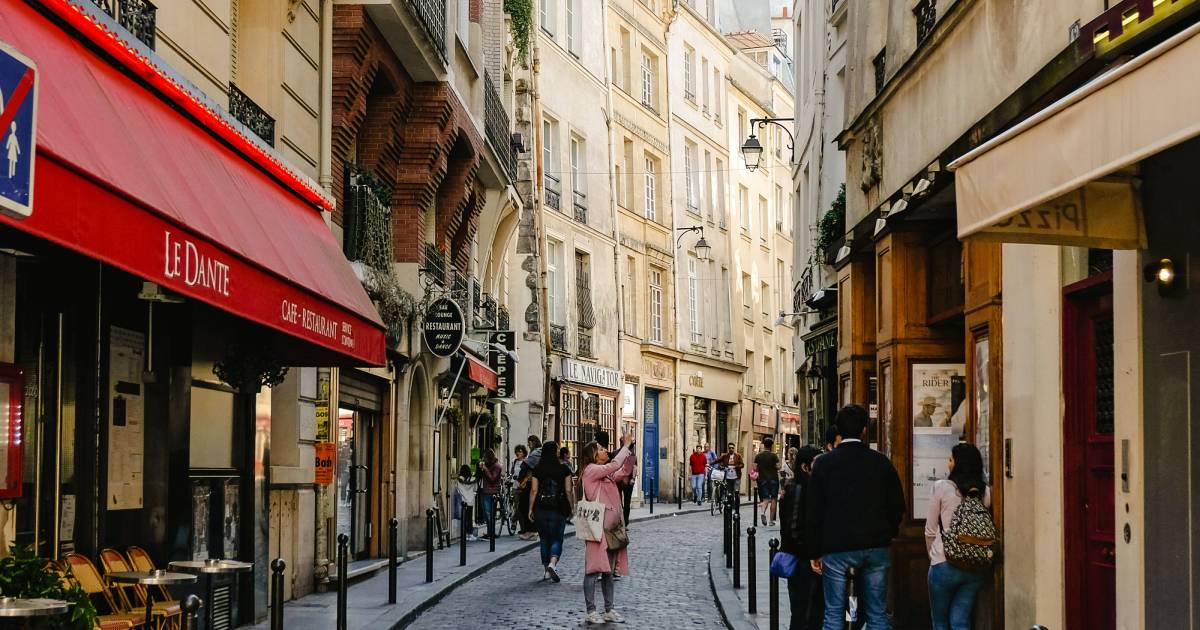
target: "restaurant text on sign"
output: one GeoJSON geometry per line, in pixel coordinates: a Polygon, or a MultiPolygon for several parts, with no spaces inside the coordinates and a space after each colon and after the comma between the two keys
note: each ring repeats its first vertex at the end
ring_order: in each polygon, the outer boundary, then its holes
{"type": "Polygon", "coordinates": [[[164,237],[164,277],[168,279],[181,278],[187,286],[203,288],[226,297],[230,296],[229,289],[229,265],[208,254],[203,253],[193,241],[186,239],[180,240],[172,237],[171,231],[166,231],[164,237]]]}

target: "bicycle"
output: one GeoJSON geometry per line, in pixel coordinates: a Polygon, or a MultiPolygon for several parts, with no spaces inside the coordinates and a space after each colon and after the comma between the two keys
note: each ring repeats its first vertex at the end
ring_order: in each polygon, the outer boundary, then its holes
{"type": "Polygon", "coordinates": [[[710,515],[722,514],[727,500],[726,493],[726,488],[727,482],[724,478],[724,474],[723,470],[717,469],[712,470],[720,472],[721,478],[713,478],[710,472],[711,489],[709,495],[710,515]]]}
{"type": "Polygon", "coordinates": [[[516,499],[514,491],[514,483],[510,478],[504,481],[504,491],[498,496],[497,507],[497,535],[501,534],[506,529],[509,536],[515,534],[517,517],[516,512],[516,499]]]}

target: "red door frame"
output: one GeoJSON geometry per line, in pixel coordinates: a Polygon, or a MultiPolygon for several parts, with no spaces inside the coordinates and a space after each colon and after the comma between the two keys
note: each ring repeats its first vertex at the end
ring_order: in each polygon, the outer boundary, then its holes
{"type": "MultiPolygon", "coordinates": [[[[1081,341],[1076,325],[1086,312],[1092,310],[1091,301],[1107,294],[1111,311],[1112,271],[1096,275],[1063,288],[1062,339],[1064,412],[1063,435],[1063,469],[1065,609],[1067,630],[1087,629],[1087,605],[1088,529],[1085,507],[1088,481],[1086,432],[1088,421],[1095,416],[1095,399],[1092,387],[1079,387],[1079,378],[1095,378],[1081,375],[1081,370],[1094,364],[1094,338],[1085,343],[1076,343],[1071,348],[1070,341],[1081,341]]],[[[1105,630],[1101,628],[1090,628],[1086,630],[1105,630]]],[[[1112,438],[1107,439],[1111,449],[1112,438]]]]}

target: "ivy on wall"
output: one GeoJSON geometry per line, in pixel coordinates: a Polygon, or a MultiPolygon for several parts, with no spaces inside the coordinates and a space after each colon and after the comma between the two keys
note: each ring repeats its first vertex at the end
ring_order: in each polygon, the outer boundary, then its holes
{"type": "Polygon", "coordinates": [[[823,257],[834,242],[845,235],[845,183],[840,186],[839,192],[828,211],[819,219],[815,251],[819,257],[823,257]]]}
{"type": "Polygon", "coordinates": [[[532,31],[532,0],[504,0],[504,9],[511,19],[511,30],[515,46],[522,61],[528,58],[530,42],[530,35],[532,31]]]}

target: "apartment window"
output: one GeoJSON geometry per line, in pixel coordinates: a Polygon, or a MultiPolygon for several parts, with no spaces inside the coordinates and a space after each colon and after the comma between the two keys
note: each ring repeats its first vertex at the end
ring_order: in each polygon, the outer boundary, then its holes
{"type": "Polygon", "coordinates": [[[737,138],[742,139],[748,137],[747,122],[747,115],[745,110],[739,107],[737,115],[737,127],[738,131],[737,138]]]}
{"type": "Polygon", "coordinates": [[[557,122],[553,119],[549,117],[545,117],[543,121],[543,167],[547,176],[557,181],[559,180],[559,167],[556,148],[557,122]]]}
{"type": "Polygon", "coordinates": [[[626,198],[626,189],[622,164],[618,162],[614,167],[615,188],[616,202],[620,207],[627,207],[626,198]]]}
{"type": "Polygon", "coordinates": [[[700,79],[703,85],[702,102],[702,109],[705,114],[709,113],[710,101],[710,89],[708,79],[709,64],[707,59],[702,59],[700,79]]]}
{"type": "Polygon", "coordinates": [[[684,178],[687,209],[694,214],[699,215],[698,183],[696,169],[698,148],[695,143],[685,140],[684,159],[684,178]]]}
{"type": "Polygon", "coordinates": [[[625,282],[622,288],[623,294],[623,309],[626,334],[636,337],[638,333],[637,320],[637,304],[638,300],[637,281],[637,267],[636,258],[628,257],[626,263],[626,273],[625,282]]]}
{"type": "Polygon", "coordinates": [[[713,73],[713,108],[714,120],[719,124],[721,121],[723,109],[723,85],[721,72],[714,68],[713,73]]]}
{"type": "Polygon", "coordinates": [[[765,384],[764,391],[765,397],[770,398],[772,397],[775,391],[775,376],[772,359],[768,356],[764,355],[763,362],[763,376],[765,384]]]}
{"type": "Polygon", "coordinates": [[[695,256],[689,254],[687,262],[688,305],[691,339],[692,344],[703,344],[703,336],[699,310],[698,279],[697,260],[695,256]]]}
{"type": "Polygon", "coordinates": [[[764,196],[759,196],[758,200],[760,227],[760,238],[763,242],[767,240],[770,228],[769,219],[768,200],[764,196]]]}
{"type": "Polygon", "coordinates": [[[621,27],[619,40],[620,44],[620,71],[617,75],[620,80],[620,87],[628,93],[631,93],[632,65],[632,50],[631,35],[629,31],[621,27]]]}
{"type": "Polygon", "coordinates": [[[760,285],[760,300],[764,322],[769,320],[771,309],[771,296],[770,287],[767,282],[762,282],[760,285]]]}
{"type": "Polygon", "coordinates": [[[883,48],[876,56],[873,60],[873,67],[875,90],[876,94],[881,92],[885,83],[886,77],[886,48],[883,48]]]}
{"type": "Polygon", "coordinates": [[[732,342],[732,333],[731,292],[733,288],[730,282],[729,271],[728,267],[723,265],[721,271],[721,287],[722,291],[720,309],[721,321],[723,329],[723,337],[726,342],[732,342]]]}
{"type": "Polygon", "coordinates": [[[579,57],[581,49],[581,13],[580,0],[566,0],[567,22],[567,45],[568,49],[574,56],[579,57]]]}
{"type": "Polygon", "coordinates": [[[634,205],[634,199],[637,183],[635,172],[636,171],[634,153],[634,146],[632,141],[624,138],[621,156],[621,167],[620,171],[624,176],[624,180],[620,186],[620,194],[618,202],[623,202],[626,208],[632,208],[634,205]]]}
{"type": "Polygon", "coordinates": [[[785,209],[783,204],[784,200],[783,189],[781,185],[775,185],[775,193],[774,202],[776,210],[776,230],[780,232],[784,232],[784,218],[787,214],[787,210],[785,209]]]}
{"type": "Polygon", "coordinates": [[[719,227],[723,229],[727,227],[727,215],[725,181],[725,162],[720,158],[716,158],[715,163],[715,170],[713,174],[715,182],[715,204],[719,227]]]}
{"type": "Polygon", "coordinates": [[[918,44],[923,43],[933,31],[936,21],[936,0],[920,0],[916,5],[913,10],[916,20],[916,27],[918,44]]]}
{"type": "Polygon", "coordinates": [[[562,242],[550,239],[547,243],[547,278],[548,310],[551,323],[555,325],[563,325],[562,293],[563,289],[561,281],[560,269],[562,257],[562,242]]]}
{"type": "Polygon", "coordinates": [[[648,54],[643,51],[641,62],[641,100],[642,104],[651,109],[656,110],[655,90],[656,76],[656,61],[648,54]]]}
{"type": "Polygon", "coordinates": [[[684,98],[693,103],[696,103],[695,78],[695,67],[694,63],[695,51],[688,45],[684,50],[683,62],[684,84],[684,98]]]}
{"type": "Polygon", "coordinates": [[[592,339],[592,330],[595,326],[595,320],[591,288],[590,289],[591,266],[590,256],[585,252],[577,251],[575,253],[575,278],[578,336],[578,354],[582,356],[593,356],[592,339]]]}
{"type": "Polygon", "coordinates": [[[738,196],[738,209],[740,226],[747,231],[750,229],[749,199],[749,190],[743,185],[739,185],[738,196]]]}
{"type": "Polygon", "coordinates": [[[649,273],[650,307],[649,319],[650,327],[650,341],[662,343],[663,339],[662,329],[663,315],[663,292],[662,281],[663,273],[660,269],[652,268],[649,273]]]}
{"type": "Polygon", "coordinates": [[[746,360],[747,370],[745,374],[745,386],[748,394],[753,393],[753,390],[756,383],[755,356],[754,352],[747,350],[746,353],[746,360]]]}
{"type": "Polygon", "coordinates": [[[716,194],[716,175],[712,169],[712,155],[709,150],[705,150],[703,167],[707,185],[701,187],[702,202],[706,210],[706,216],[709,222],[712,222],[714,217],[714,209],[716,194]]]}
{"type": "Polygon", "coordinates": [[[784,306],[787,302],[787,297],[784,293],[785,289],[790,283],[785,271],[785,265],[782,259],[777,259],[776,264],[776,280],[777,294],[776,299],[782,312],[784,306]]]}
{"type": "Polygon", "coordinates": [[[644,187],[645,185],[645,217],[650,220],[657,221],[657,160],[651,157],[647,156],[645,160],[644,187]]]}
{"type": "Polygon", "coordinates": [[[572,135],[570,142],[570,160],[571,178],[573,190],[578,194],[582,194],[586,193],[585,182],[586,184],[586,171],[584,164],[586,153],[584,140],[576,136],[572,135]]]}
{"type": "Polygon", "coordinates": [[[539,13],[540,25],[543,30],[552,37],[555,31],[554,28],[556,19],[555,6],[559,0],[539,0],[539,13]]]}
{"type": "Polygon", "coordinates": [[[743,316],[745,320],[753,321],[752,308],[752,280],[750,274],[743,272],[742,279],[743,316]]]}

